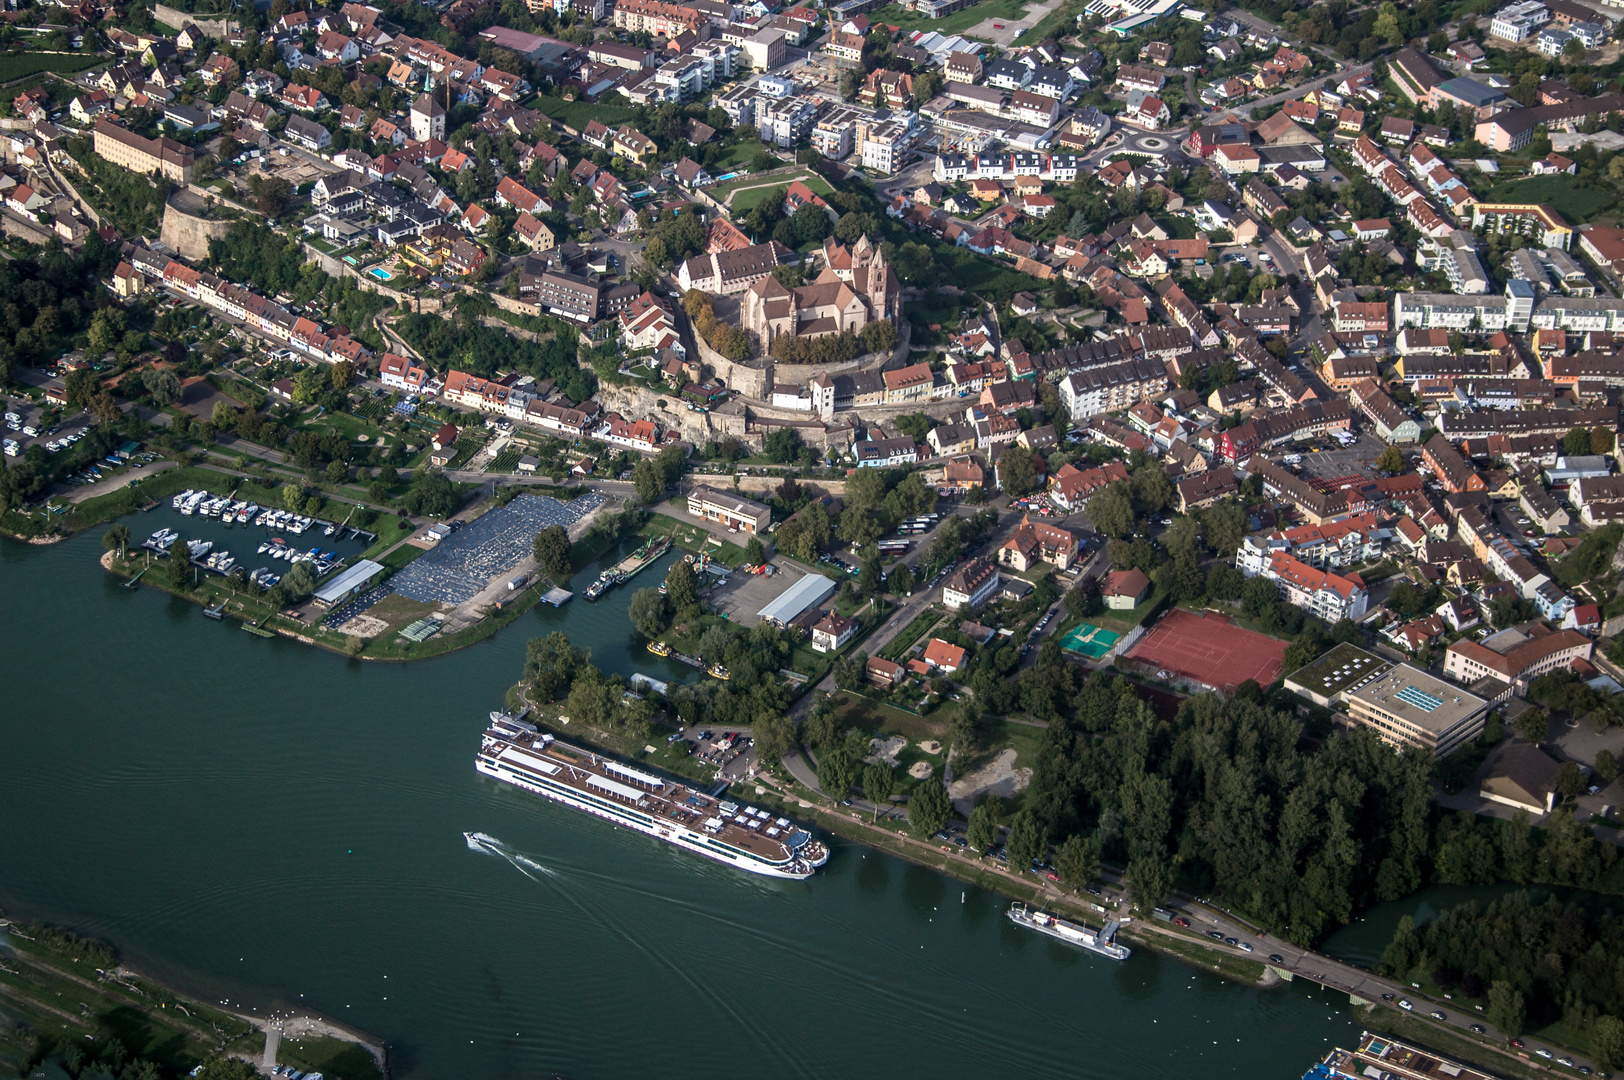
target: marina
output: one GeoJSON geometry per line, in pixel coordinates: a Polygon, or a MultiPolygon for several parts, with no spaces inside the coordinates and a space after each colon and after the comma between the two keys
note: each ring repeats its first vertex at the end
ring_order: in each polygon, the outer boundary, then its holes
{"type": "Polygon", "coordinates": [[[1008,909],[1007,916],[1015,924],[1052,937],[1065,943],[1114,960],[1122,961],[1131,956],[1131,949],[1114,941],[1120,923],[1115,920],[1108,922],[1102,930],[1097,932],[1085,926],[1062,919],[1041,910],[1029,910],[1025,904],[1015,903],[1008,909]]]}
{"type": "Polygon", "coordinates": [[[480,772],[540,796],[745,871],[769,877],[800,879],[809,877],[828,860],[829,848],[801,827],[761,809],[722,800],[667,779],[558,740],[533,725],[499,712],[492,712],[475,764],[480,772]]]}
{"type": "MultiPolygon", "coordinates": [[[[1333,1046],[1354,1047],[1367,1020],[1302,980],[1261,992],[1146,949],[1110,965],[1013,924],[999,895],[837,838],[829,862],[803,882],[752,875],[569,811],[469,768],[487,717],[524,663],[527,639],[561,629],[607,673],[680,683],[704,675],[651,653],[626,620],[631,590],[618,590],[593,605],[537,606],[520,629],[425,664],[371,665],[213,622],[161,592],[118,588],[99,566],[100,536],[90,530],[53,546],[0,542],[11,604],[36,620],[0,659],[13,702],[0,716],[8,757],[0,909],[109,939],[140,968],[207,1001],[226,999],[264,1014],[299,1006],[326,1011],[389,1042],[393,1080],[473,1076],[633,1077],[711,1075],[852,1077],[885,1057],[912,1073],[1077,1080],[1153,1077],[1298,1077],[1333,1046]],[[645,1018],[602,1003],[632,983],[645,996],[721,1013],[729,1000],[759,1003],[724,1040],[711,1025],[672,1025],[650,1041],[645,1018]],[[64,641],[116,641],[105,677],[86,679],[64,641]],[[841,1039],[787,1039],[773,1020],[815,1013],[841,1039]],[[1020,1018],[964,1039],[964,1010],[1020,1018]],[[465,831],[496,837],[511,860],[467,847],[465,831]],[[927,971],[901,994],[879,972],[927,971]],[[556,963],[564,943],[591,956],[588,966],[556,963]],[[875,1022],[894,1002],[910,1011],[907,1023],[875,1022]],[[242,693],[247,671],[277,693],[242,693]],[[187,679],[174,677],[177,655],[188,656],[187,679]]],[[[165,499],[141,533],[166,525],[242,548],[243,531],[178,515],[165,499]]],[[[578,593],[602,567],[584,567],[569,585],[578,593]]]]}

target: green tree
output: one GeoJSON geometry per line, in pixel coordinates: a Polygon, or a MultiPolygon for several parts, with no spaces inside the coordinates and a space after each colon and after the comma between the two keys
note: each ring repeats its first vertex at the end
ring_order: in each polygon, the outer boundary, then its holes
{"type": "Polygon", "coordinates": [[[998,462],[998,473],[1000,482],[1006,495],[1017,498],[1033,491],[1038,486],[1038,473],[1033,452],[1017,444],[1008,444],[998,462]]]}
{"type": "Polygon", "coordinates": [[[1515,731],[1525,740],[1536,745],[1547,740],[1550,734],[1550,721],[1548,715],[1536,708],[1531,708],[1524,711],[1514,723],[1515,731]]]}
{"type": "Polygon", "coordinates": [[[1582,427],[1573,427],[1564,436],[1562,442],[1564,453],[1569,456],[1580,456],[1589,454],[1591,450],[1591,434],[1589,430],[1582,427]]]}
{"type": "Polygon", "coordinates": [[[1135,909],[1142,914],[1146,914],[1161,905],[1171,891],[1172,874],[1165,855],[1155,852],[1130,860],[1126,873],[1127,891],[1135,909]]]}
{"type": "Polygon", "coordinates": [[[404,500],[405,507],[410,513],[422,516],[441,518],[448,517],[456,511],[461,501],[448,477],[439,468],[423,467],[414,472],[411,486],[404,500]]]}
{"type": "Polygon", "coordinates": [[[1381,453],[1375,463],[1376,470],[1397,474],[1405,471],[1407,465],[1402,453],[1397,446],[1388,446],[1381,453]]]}
{"type": "Polygon", "coordinates": [[[803,447],[803,443],[798,431],[790,427],[779,427],[769,433],[764,441],[765,451],[770,460],[776,463],[785,464],[793,462],[800,457],[803,447]]]}
{"type": "Polygon", "coordinates": [[[1614,754],[1609,750],[1604,749],[1598,752],[1594,762],[1594,771],[1597,778],[1604,783],[1611,783],[1619,774],[1619,767],[1614,754]]]}
{"type": "Polygon", "coordinates": [[[1235,600],[1241,597],[1246,580],[1240,571],[1228,563],[1218,563],[1209,570],[1206,582],[1206,590],[1209,597],[1218,600],[1235,600]]]}
{"type": "Polygon", "coordinates": [[[945,788],[940,781],[933,777],[918,785],[908,803],[908,818],[910,825],[917,835],[930,836],[941,830],[951,817],[952,811],[951,801],[945,788]]]}
{"type": "Polygon", "coordinates": [[[648,638],[656,638],[664,631],[669,623],[669,616],[667,598],[654,588],[647,588],[636,591],[630,602],[628,616],[635,630],[641,635],[648,638]]]}
{"type": "Polygon", "coordinates": [[[523,677],[534,699],[541,702],[552,702],[566,692],[577,672],[586,663],[586,653],[572,645],[568,636],[561,631],[553,631],[544,638],[533,638],[527,643],[526,660],[523,677]]]}
{"type": "Polygon", "coordinates": [[[241,1059],[221,1056],[210,1059],[202,1067],[202,1071],[198,1074],[199,1080],[257,1080],[259,1074],[251,1064],[241,1059]]]}
{"type": "Polygon", "coordinates": [[[1120,481],[1115,481],[1089,499],[1087,506],[1087,515],[1097,530],[1109,536],[1120,539],[1133,531],[1135,519],[1134,508],[1126,486],[1120,481]]]}
{"type": "Polygon", "coordinates": [[[1624,1021],[1610,1015],[1599,1016],[1592,1026],[1590,1038],[1592,1054],[1597,1068],[1603,1072],[1615,1071],[1624,1066],[1624,1021]]]}
{"type": "Polygon", "coordinates": [[[1177,494],[1170,479],[1160,465],[1152,462],[1138,470],[1131,476],[1133,501],[1141,512],[1147,514],[1158,513],[1177,503],[1177,494]]]}
{"type": "Polygon", "coordinates": [[[837,801],[845,800],[857,778],[857,762],[844,746],[824,750],[818,762],[817,775],[819,786],[827,797],[837,801]]]}
{"type": "Polygon", "coordinates": [[[1017,872],[1025,870],[1045,853],[1046,844],[1039,825],[1030,810],[1022,809],[1011,820],[1009,835],[1006,844],[1006,856],[1009,866],[1017,872]]]}
{"type": "Polygon", "coordinates": [[[746,545],[745,550],[745,561],[752,565],[759,565],[766,561],[765,549],[759,537],[752,535],[746,545]]]}
{"type": "Polygon", "coordinates": [[[1400,920],[1393,937],[1384,950],[1378,966],[1380,972],[1398,979],[1406,979],[1419,960],[1422,949],[1419,937],[1415,930],[1413,916],[1405,915],[1400,920]]]}
{"type": "Polygon", "coordinates": [[[1603,455],[1613,452],[1616,442],[1615,432],[1605,427],[1596,427],[1591,430],[1591,437],[1590,454],[1603,455]]]}
{"type": "Polygon", "coordinates": [[[160,407],[166,406],[178,400],[182,389],[178,378],[172,370],[153,367],[144,368],[141,374],[141,384],[156,405],[160,407]]]}
{"type": "Polygon", "coordinates": [[[285,587],[290,599],[295,602],[301,602],[315,591],[316,583],[314,574],[308,562],[297,562],[290,568],[279,584],[285,587]]]}
{"type": "Polygon", "coordinates": [[[692,565],[684,561],[680,560],[672,564],[666,579],[667,597],[676,613],[681,617],[699,608],[698,583],[692,565]]]}
{"type": "Polygon", "coordinates": [[[1555,779],[1555,786],[1558,793],[1565,798],[1574,798],[1585,791],[1586,786],[1584,773],[1577,764],[1571,761],[1561,763],[1559,767],[1555,779]]]}
{"type": "Polygon", "coordinates": [[[290,483],[284,485],[281,492],[284,506],[291,511],[296,512],[302,508],[305,498],[304,489],[299,485],[290,483]]]}
{"type": "Polygon", "coordinates": [[[543,571],[558,584],[567,583],[573,574],[570,543],[567,532],[562,525],[551,525],[537,533],[533,542],[533,557],[543,571]]]}
{"type": "Polygon", "coordinates": [[[999,831],[996,818],[996,812],[990,802],[984,802],[974,808],[968,820],[967,842],[969,846],[979,852],[985,853],[997,845],[999,837],[999,831]]]}
{"type": "Polygon", "coordinates": [[[650,504],[659,500],[664,493],[665,485],[659,471],[651,460],[641,457],[634,467],[632,479],[638,498],[642,503],[650,504]]]}
{"type": "Polygon", "coordinates": [[[868,764],[864,769],[862,777],[862,785],[865,796],[875,807],[875,819],[880,806],[888,803],[895,790],[896,778],[894,770],[882,759],[868,764]]]}
{"type": "Polygon", "coordinates": [[[915,584],[913,572],[906,563],[899,563],[890,571],[889,584],[892,593],[897,596],[910,596],[914,590],[915,584]]]}
{"type": "Polygon", "coordinates": [[[1057,872],[1064,882],[1076,888],[1083,888],[1097,877],[1099,869],[1099,847],[1097,839],[1093,837],[1086,838],[1073,834],[1057,850],[1055,863],[1057,872]]]}
{"type": "Polygon", "coordinates": [[[1490,986],[1485,1014],[1486,1019],[1507,1039],[1515,1039],[1521,1037],[1526,1020],[1526,1010],[1523,996],[1509,981],[1495,980],[1490,986]]]}
{"type": "Polygon", "coordinates": [[[1259,618],[1277,611],[1280,601],[1278,589],[1274,583],[1260,576],[1248,579],[1242,589],[1241,594],[1243,609],[1248,617],[1259,618]]]}
{"type": "Polygon", "coordinates": [[[107,530],[102,539],[103,548],[110,551],[117,551],[120,558],[124,558],[131,539],[130,529],[120,521],[107,530]]]}

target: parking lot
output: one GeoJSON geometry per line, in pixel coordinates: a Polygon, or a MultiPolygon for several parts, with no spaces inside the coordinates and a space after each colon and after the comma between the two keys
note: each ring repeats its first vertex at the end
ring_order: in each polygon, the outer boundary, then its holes
{"type": "Polygon", "coordinates": [[[726,581],[706,597],[709,603],[721,614],[736,624],[748,628],[760,621],[759,612],[773,600],[795,584],[805,576],[805,572],[782,557],[773,561],[778,572],[771,574],[751,574],[735,570],[726,581]]]}
{"type": "Polygon", "coordinates": [[[1345,449],[1336,439],[1326,439],[1305,450],[1293,450],[1292,453],[1300,453],[1303,474],[1308,477],[1326,479],[1358,474],[1374,477],[1373,464],[1387,445],[1374,435],[1361,434],[1355,443],[1345,449]],[[1312,447],[1318,447],[1320,452],[1314,452],[1312,447]]]}
{"type": "Polygon", "coordinates": [[[693,755],[705,762],[717,766],[721,780],[736,781],[751,772],[756,760],[751,728],[723,729],[697,725],[680,731],[667,738],[669,744],[682,739],[691,746],[693,755]]]}

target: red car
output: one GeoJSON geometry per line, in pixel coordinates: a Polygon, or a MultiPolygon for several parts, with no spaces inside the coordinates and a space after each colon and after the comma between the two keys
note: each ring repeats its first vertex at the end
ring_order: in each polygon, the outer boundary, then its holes
{"type": "Polygon", "coordinates": [[[993,25],[995,29],[1003,29],[1004,27],[1002,23],[995,22],[993,25]]]}
{"type": "Polygon", "coordinates": [[[1175,918],[1173,921],[1175,925],[1184,928],[1188,928],[1190,924],[1188,919],[1181,916],[1175,918]]]}
{"type": "Polygon", "coordinates": [[[1523,1048],[1525,1043],[1520,1039],[1509,1039],[1509,1045],[1516,1048],[1523,1048]]]}

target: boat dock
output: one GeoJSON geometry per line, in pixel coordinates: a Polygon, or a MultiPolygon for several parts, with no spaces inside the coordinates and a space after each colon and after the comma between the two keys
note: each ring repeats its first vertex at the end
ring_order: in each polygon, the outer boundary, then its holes
{"type": "Polygon", "coordinates": [[[574,597],[574,593],[567,589],[559,587],[555,587],[548,590],[542,597],[543,601],[555,607],[561,607],[574,597]]]}
{"type": "Polygon", "coordinates": [[[212,607],[206,607],[203,613],[205,616],[218,621],[224,619],[225,602],[223,601],[212,607]]]}

